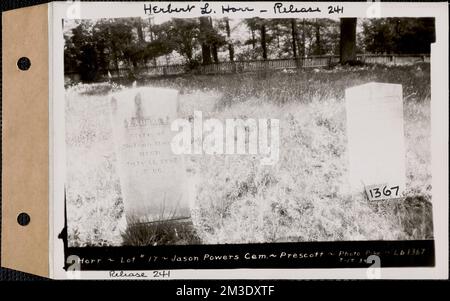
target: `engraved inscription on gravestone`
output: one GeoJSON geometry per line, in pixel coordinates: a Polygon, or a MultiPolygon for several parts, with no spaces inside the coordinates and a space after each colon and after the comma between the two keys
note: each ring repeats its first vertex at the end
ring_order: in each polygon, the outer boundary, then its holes
{"type": "Polygon", "coordinates": [[[402,86],[398,84],[391,84],[370,82],[366,84],[346,89],[345,94],[346,103],[348,150],[349,156],[349,176],[352,192],[365,191],[370,200],[377,200],[401,197],[405,187],[405,142],[404,131],[402,86]]]}
{"type": "Polygon", "coordinates": [[[153,221],[190,216],[185,178],[185,170],[183,157],[172,153],[170,144],[173,134],[170,128],[171,122],[177,118],[178,100],[178,94],[176,90],[157,88],[134,88],[111,95],[111,118],[118,165],[118,169],[125,210],[128,217],[133,217],[143,221],[153,221]]]}

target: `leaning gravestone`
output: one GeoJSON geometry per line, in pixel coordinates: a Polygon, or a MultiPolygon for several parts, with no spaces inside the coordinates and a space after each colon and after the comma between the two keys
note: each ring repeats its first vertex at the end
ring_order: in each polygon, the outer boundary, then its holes
{"type": "Polygon", "coordinates": [[[125,210],[127,217],[133,217],[134,221],[159,221],[190,216],[187,191],[185,185],[185,171],[183,159],[180,155],[173,155],[170,144],[173,134],[170,128],[172,121],[177,118],[178,94],[176,90],[157,88],[134,88],[111,95],[111,103],[113,138],[116,149],[118,170],[125,210]]]}
{"type": "Polygon", "coordinates": [[[349,161],[349,175],[352,192],[365,191],[370,201],[401,197],[405,187],[405,142],[403,120],[403,107],[402,86],[398,84],[370,83],[346,89],[345,93],[347,118],[347,130],[349,161]]]}

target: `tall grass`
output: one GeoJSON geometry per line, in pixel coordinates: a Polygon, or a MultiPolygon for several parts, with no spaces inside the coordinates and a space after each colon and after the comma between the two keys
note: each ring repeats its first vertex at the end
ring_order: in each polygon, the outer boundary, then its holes
{"type": "Polygon", "coordinates": [[[200,166],[199,174],[205,174],[198,186],[197,205],[195,209],[194,222],[203,241],[210,243],[229,243],[332,240],[368,240],[423,239],[432,237],[431,198],[431,177],[426,167],[431,163],[427,147],[430,127],[416,121],[428,114],[428,101],[421,103],[405,103],[406,111],[421,111],[421,116],[406,114],[406,136],[409,140],[407,162],[408,169],[407,199],[382,201],[377,203],[369,202],[363,193],[354,196],[349,193],[347,178],[348,155],[346,148],[345,121],[345,104],[340,100],[313,100],[307,104],[290,103],[282,106],[260,102],[257,98],[234,106],[217,113],[215,117],[238,116],[244,111],[250,116],[279,118],[281,122],[280,161],[274,167],[260,166],[256,158],[241,156],[216,158],[212,157],[192,157],[193,165],[200,166]]]}
{"type": "Polygon", "coordinates": [[[123,245],[140,246],[173,245],[199,244],[200,241],[193,226],[192,221],[188,218],[180,218],[177,212],[178,208],[166,209],[165,201],[164,200],[157,215],[153,214],[149,216],[128,213],[126,216],[127,224],[126,228],[121,234],[123,245]]]}
{"type": "Polygon", "coordinates": [[[273,166],[260,166],[258,156],[186,156],[188,177],[195,185],[196,196],[192,207],[192,225],[187,226],[169,223],[143,224],[131,219],[126,227],[109,122],[107,92],[118,88],[108,84],[76,86],[68,89],[66,100],[66,120],[68,161],[67,190],[69,229],[69,243],[77,245],[141,245],[191,243],[232,243],[298,241],[402,239],[425,239],[433,237],[430,161],[430,81],[428,63],[410,66],[390,67],[373,65],[347,69],[315,70],[286,73],[281,72],[206,76],[204,75],[145,80],[137,84],[176,88],[180,90],[180,117],[191,117],[194,110],[202,110],[204,118],[213,117],[222,120],[229,118],[280,118],[280,162],[273,166]],[[405,126],[407,187],[405,199],[369,202],[363,193],[353,195],[349,193],[347,178],[348,155],[346,146],[344,93],[346,88],[372,81],[403,84],[405,126]]]}
{"type": "Polygon", "coordinates": [[[169,245],[185,245],[200,244],[200,240],[196,235],[195,230],[191,222],[187,220],[181,221],[166,221],[142,222],[142,220],[135,217],[127,217],[127,227],[125,231],[121,233],[122,240],[122,244],[128,246],[146,246],[169,245]]]}
{"type": "Polygon", "coordinates": [[[420,63],[413,66],[402,66],[390,67],[376,64],[359,67],[324,69],[300,69],[293,73],[287,73],[280,71],[246,73],[238,74],[204,75],[188,75],[171,78],[158,78],[143,80],[140,84],[175,88],[183,92],[196,90],[201,91],[216,91],[223,94],[220,105],[233,105],[239,102],[244,102],[253,97],[279,104],[291,102],[300,102],[307,103],[315,99],[325,100],[330,99],[343,99],[346,88],[372,81],[402,84],[404,94],[409,100],[420,101],[430,97],[429,63],[420,63]]]}

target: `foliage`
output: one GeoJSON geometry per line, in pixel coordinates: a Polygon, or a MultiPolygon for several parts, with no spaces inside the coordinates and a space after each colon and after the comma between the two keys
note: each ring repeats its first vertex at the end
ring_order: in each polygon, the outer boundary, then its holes
{"type": "Polygon", "coordinates": [[[424,53],[430,53],[430,44],[434,42],[435,38],[435,33],[434,18],[384,18],[382,19],[368,19],[363,21],[362,41],[367,52],[376,53],[389,53],[401,54],[424,53]]]}
{"type": "MultiPolygon", "coordinates": [[[[93,82],[109,71],[124,68],[128,69],[129,77],[134,78],[138,69],[148,66],[150,62],[156,65],[156,59],[175,52],[183,56],[185,65],[190,69],[200,64],[219,63],[219,52],[231,52],[228,57],[235,59],[234,51],[238,60],[300,57],[314,55],[339,54],[339,22],[331,19],[266,19],[258,18],[244,19],[231,29],[229,19],[212,19],[207,17],[185,19],[175,18],[160,24],[153,24],[148,19],[134,18],[100,19],[95,21],[87,20],[75,21],[77,25],[65,31],[64,67],[67,73],[74,72],[80,74],[82,82],[93,82]],[[231,39],[231,34],[234,29],[240,35],[238,39],[231,39]]],[[[429,18],[383,18],[379,19],[362,19],[361,30],[358,35],[358,51],[397,53],[430,53],[430,43],[434,41],[434,20],[429,18]]]]}
{"type": "Polygon", "coordinates": [[[146,65],[150,61],[158,57],[169,54],[174,50],[185,57],[187,65],[193,65],[197,61],[196,50],[200,43],[206,43],[211,47],[222,47],[226,40],[211,26],[206,30],[200,30],[198,19],[181,19],[175,18],[162,24],[150,26],[151,30],[147,39],[144,34],[142,20],[138,18],[125,18],[123,19],[101,19],[94,24],[90,21],[82,21],[68,33],[65,34],[65,72],[76,72],[80,74],[82,81],[91,82],[99,77],[99,72],[110,70],[117,70],[123,66],[129,67],[132,73],[138,68],[146,65]]]}

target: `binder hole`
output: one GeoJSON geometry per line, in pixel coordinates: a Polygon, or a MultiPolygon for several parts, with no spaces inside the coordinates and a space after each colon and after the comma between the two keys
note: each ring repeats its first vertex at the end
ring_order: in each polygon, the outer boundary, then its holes
{"type": "Polygon", "coordinates": [[[17,64],[18,68],[23,71],[25,71],[29,69],[31,65],[31,62],[29,58],[25,57],[21,57],[18,61],[17,64]]]}
{"type": "Polygon", "coordinates": [[[18,221],[19,225],[23,226],[27,226],[30,222],[30,216],[26,213],[20,213],[17,218],[17,223],[18,221]]]}

